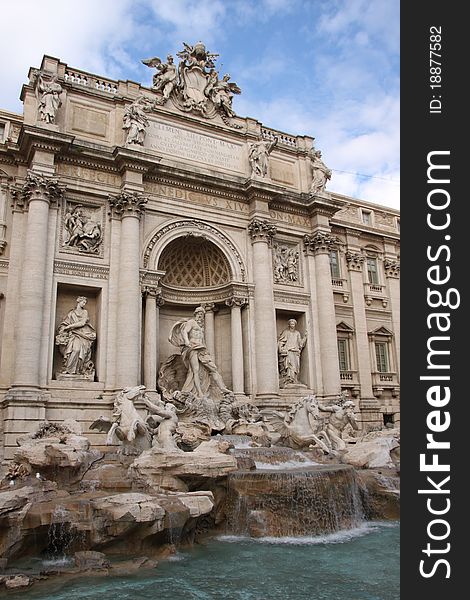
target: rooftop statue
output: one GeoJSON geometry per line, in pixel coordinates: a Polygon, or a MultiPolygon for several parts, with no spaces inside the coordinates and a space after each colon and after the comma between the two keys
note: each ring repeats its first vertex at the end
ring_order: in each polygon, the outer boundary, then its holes
{"type": "Polygon", "coordinates": [[[178,75],[177,68],[174,62],[173,56],[170,53],[167,57],[167,63],[164,63],[157,57],[142,60],[142,63],[148,66],[157,68],[158,72],[153,77],[153,89],[157,92],[161,92],[162,97],[156,100],[156,104],[163,104],[168,100],[178,81],[178,75]]]}
{"type": "Polygon", "coordinates": [[[310,194],[315,194],[324,192],[326,184],[331,178],[332,172],[324,163],[321,159],[322,155],[321,151],[312,149],[310,154],[312,174],[312,182],[310,190],[310,194]]]}
{"type": "Polygon", "coordinates": [[[54,124],[56,119],[57,111],[61,104],[60,96],[63,90],[62,87],[58,81],[58,76],[54,75],[47,81],[41,73],[39,77],[37,90],[40,94],[39,103],[39,119],[49,124],[54,124]]]}
{"type": "Polygon", "coordinates": [[[123,129],[127,130],[126,144],[132,145],[131,144],[143,146],[147,129],[149,122],[146,114],[151,108],[151,103],[149,99],[143,96],[139,96],[132,104],[126,106],[123,119],[123,129]]]}
{"type": "Polygon", "coordinates": [[[250,143],[249,152],[249,160],[252,172],[252,176],[266,177],[268,174],[268,162],[269,156],[278,142],[278,138],[276,136],[273,141],[261,139],[256,142],[250,143]]]}

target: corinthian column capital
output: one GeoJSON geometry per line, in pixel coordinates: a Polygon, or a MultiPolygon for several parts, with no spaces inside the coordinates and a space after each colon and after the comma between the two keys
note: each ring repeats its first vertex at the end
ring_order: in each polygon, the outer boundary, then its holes
{"type": "Polygon", "coordinates": [[[324,253],[328,253],[339,247],[340,241],[337,237],[327,232],[320,232],[320,231],[313,234],[309,234],[305,235],[303,240],[304,246],[304,252],[311,255],[324,253]]]}
{"type": "Polygon", "coordinates": [[[110,209],[109,208],[109,213],[112,217],[119,218],[123,218],[127,216],[133,216],[140,219],[145,209],[145,205],[148,201],[148,199],[138,192],[129,192],[123,191],[116,195],[109,195],[108,197],[110,209]]]}
{"type": "Polygon", "coordinates": [[[276,235],[277,231],[276,226],[271,224],[265,219],[261,219],[254,217],[248,226],[248,231],[250,236],[253,243],[257,241],[263,241],[271,244],[272,238],[276,235]]]}
{"type": "Polygon", "coordinates": [[[362,271],[362,266],[364,262],[365,258],[361,253],[348,250],[345,254],[346,259],[349,270],[354,271],[362,271]]]}
{"type": "Polygon", "coordinates": [[[385,259],[384,262],[384,267],[386,276],[390,278],[394,278],[398,279],[400,274],[400,261],[398,260],[385,259]]]}
{"type": "Polygon", "coordinates": [[[14,209],[19,210],[26,210],[29,204],[33,200],[42,200],[47,202],[48,204],[57,203],[63,198],[65,191],[65,186],[59,184],[59,178],[51,176],[49,177],[28,169],[24,184],[20,187],[15,187],[11,189],[14,209]]]}

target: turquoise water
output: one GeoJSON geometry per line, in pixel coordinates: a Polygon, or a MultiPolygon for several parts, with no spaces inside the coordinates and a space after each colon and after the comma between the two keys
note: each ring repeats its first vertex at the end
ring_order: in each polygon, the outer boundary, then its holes
{"type": "MultiPolygon", "coordinates": [[[[56,581],[39,588],[21,592],[21,600],[188,600],[399,600],[399,526],[397,522],[368,523],[357,529],[324,536],[297,538],[265,538],[258,540],[229,537],[214,538],[177,554],[171,560],[161,561],[156,569],[140,572],[134,576],[112,577],[84,577],[64,584],[56,581]]],[[[20,594],[9,594],[9,598],[19,598],[20,594]]]]}

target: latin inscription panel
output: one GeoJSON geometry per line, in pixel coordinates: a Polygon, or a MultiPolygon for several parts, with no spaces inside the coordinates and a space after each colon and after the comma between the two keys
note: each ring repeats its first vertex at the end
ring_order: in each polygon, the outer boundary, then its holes
{"type": "Polygon", "coordinates": [[[237,172],[245,172],[243,161],[243,144],[238,144],[214,137],[160,122],[151,121],[149,126],[145,140],[144,146],[159,153],[171,156],[237,172]]]}

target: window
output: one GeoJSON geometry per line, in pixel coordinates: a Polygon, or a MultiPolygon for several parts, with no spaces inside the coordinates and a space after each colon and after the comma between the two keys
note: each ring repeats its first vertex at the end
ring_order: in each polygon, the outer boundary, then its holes
{"type": "Polygon", "coordinates": [[[0,122],[0,143],[4,142],[5,140],[5,123],[0,122]]]}
{"type": "Polygon", "coordinates": [[[375,258],[369,258],[371,257],[367,258],[367,266],[368,280],[370,284],[379,284],[377,264],[377,259],[375,258]]]}
{"type": "Polygon", "coordinates": [[[339,263],[338,252],[336,251],[331,251],[330,254],[330,263],[331,277],[334,278],[340,278],[340,272],[339,263]]]}
{"type": "Polygon", "coordinates": [[[383,373],[389,372],[389,366],[387,346],[387,342],[376,342],[375,345],[376,359],[377,367],[377,371],[383,373]]]}
{"type": "Polygon", "coordinates": [[[340,371],[349,371],[349,356],[348,339],[337,339],[338,347],[339,367],[340,371]]]}
{"type": "Polygon", "coordinates": [[[399,233],[400,231],[400,219],[398,218],[396,218],[396,226],[399,233]]]}
{"type": "Polygon", "coordinates": [[[362,215],[362,219],[363,223],[367,225],[371,225],[371,211],[361,210],[362,215]]]}

